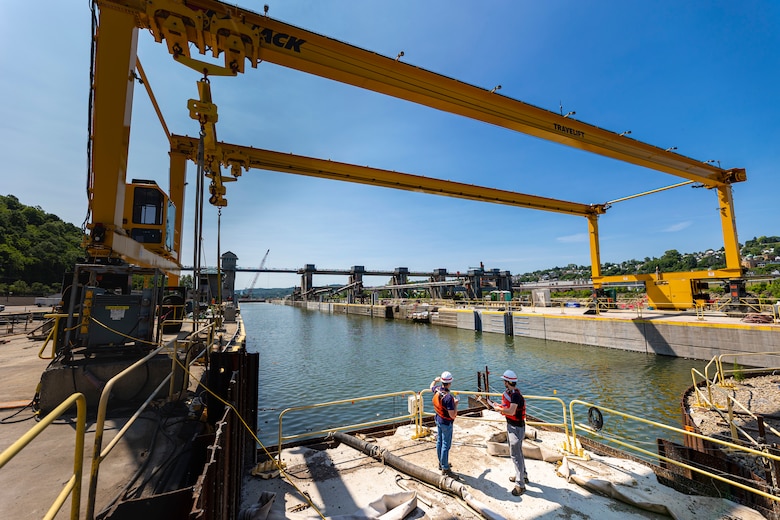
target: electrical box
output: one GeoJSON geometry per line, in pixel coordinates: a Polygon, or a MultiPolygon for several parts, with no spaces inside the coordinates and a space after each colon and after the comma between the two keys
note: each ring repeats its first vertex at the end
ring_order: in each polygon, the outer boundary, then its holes
{"type": "Polygon", "coordinates": [[[112,346],[119,346],[138,341],[150,341],[152,334],[152,296],[151,291],[145,290],[138,294],[131,294],[127,295],[106,293],[97,288],[90,288],[85,291],[84,308],[89,308],[89,318],[90,322],[86,336],[86,347],[90,349],[112,346]]]}

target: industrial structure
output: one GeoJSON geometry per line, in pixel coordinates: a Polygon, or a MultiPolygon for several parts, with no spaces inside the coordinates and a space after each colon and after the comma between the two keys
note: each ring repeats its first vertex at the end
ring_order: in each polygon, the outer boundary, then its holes
{"type": "Polygon", "coordinates": [[[640,281],[646,284],[648,298],[656,308],[688,308],[705,295],[707,281],[727,280],[737,300],[744,290],[733,205],[731,184],[747,180],[744,168],[726,169],[667,150],[503,96],[496,92],[476,87],[258,14],[213,0],[196,0],[184,3],[173,0],[139,1],[101,0],[100,5],[101,40],[96,50],[92,164],[90,182],[90,235],[86,244],[95,259],[121,259],[140,265],[158,267],[175,276],[182,262],[180,258],[186,160],[198,163],[198,194],[208,190],[210,203],[221,208],[227,205],[227,185],[251,168],[278,171],[569,214],[586,218],[590,243],[592,278],[597,288],[613,282],[640,281]],[[389,171],[219,142],[216,136],[217,106],[213,103],[208,76],[244,74],[247,65],[255,68],[264,61],[378,92],[680,177],[686,181],[646,193],[694,183],[705,187],[717,194],[727,267],[712,271],[621,276],[617,279],[602,276],[599,249],[598,220],[612,204],[645,194],[633,195],[604,203],[579,203],[389,171]],[[127,184],[125,178],[128,138],[127,130],[135,77],[141,77],[151,96],[151,89],[136,54],[138,28],[148,30],[158,42],[165,43],[174,60],[203,74],[198,84],[200,98],[189,101],[190,116],[200,123],[201,138],[168,134],[171,145],[170,190],[168,194],[147,187],[144,203],[139,206],[136,183],[127,184]],[[197,59],[194,55],[207,53],[224,58],[224,67],[197,59]],[[144,208],[146,212],[121,212],[122,207],[144,208]],[[155,216],[140,222],[132,217],[146,215],[155,216]],[[201,184],[204,178],[211,179],[208,188],[201,184]]]}
{"type": "MultiPolygon", "coordinates": [[[[194,195],[193,265],[197,311],[205,297],[220,302],[232,298],[237,261],[234,254],[216,255],[224,261],[213,274],[201,268],[204,199],[221,210],[228,205],[227,186],[253,168],[567,214],[585,218],[588,231],[593,284],[598,290],[613,282],[640,281],[645,283],[649,302],[657,308],[687,308],[705,296],[709,280],[729,281],[735,301],[744,290],[731,189],[732,184],[747,180],[743,168],[723,169],[532,105],[371,52],[217,0],[94,0],[90,87],[88,213],[84,243],[88,261],[74,269],[63,295],[65,322],[56,341],[56,356],[42,377],[40,395],[41,408],[54,408],[68,390],[101,386],[95,374],[106,380],[146,356],[158,356],[145,382],[152,389],[165,382],[161,368],[169,369],[172,360],[152,349],[160,338],[159,318],[166,306],[179,318],[183,310],[178,282],[183,263],[182,252],[187,161],[197,164],[194,195]],[[650,192],[696,183],[717,194],[727,267],[716,271],[604,277],[600,267],[598,220],[613,204],[639,195],[602,203],[572,202],[498,189],[220,142],[217,137],[218,109],[212,98],[210,76],[235,76],[267,62],[380,93],[679,177],[685,182],[650,192]],[[198,98],[186,102],[197,138],[169,132],[137,53],[141,29],[166,46],[174,61],[198,72],[198,98]],[[169,188],[165,191],[152,180],[127,178],[134,90],[139,82],[146,90],[170,145],[169,188]],[[221,66],[197,57],[208,53],[225,61],[221,66]],[[144,278],[143,291],[134,289],[134,278],[144,278]]],[[[236,486],[223,486],[232,496],[220,496],[224,475],[241,465],[243,442],[237,439],[214,448],[211,454],[232,448],[221,475],[208,474],[208,484],[176,490],[196,497],[192,507],[198,518],[235,518],[231,509],[237,502],[236,486]]],[[[461,278],[479,298],[486,281],[498,290],[511,290],[511,274],[479,270],[461,278]]],[[[242,360],[212,355],[210,370],[229,396],[226,378],[242,360]]],[[[311,263],[302,270],[301,298],[317,298],[313,276],[321,272],[311,263]]],[[[368,272],[361,266],[354,266],[343,289],[356,298],[368,272]]],[[[400,296],[410,287],[408,270],[394,269],[390,289],[400,296]]],[[[446,270],[430,273],[429,288],[442,294],[451,287],[446,270]]],[[[248,359],[242,372],[256,391],[257,360],[248,359]]],[[[252,415],[257,395],[248,397],[241,415],[252,415]]],[[[208,418],[216,422],[220,408],[213,400],[208,418]]]]}
{"type": "MultiPolygon", "coordinates": [[[[430,272],[418,271],[411,271],[406,267],[398,267],[392,270],[368,270],[363,266],[357,265],[347,269],[317,268],[315,264],[307,264],[303,267],[294,269],[264,268],[265,256],[259,268],[245,268],[237,267],[235,255],[226,262],[226,255],[222,256],[222,271],[225,277],[223,284],[226,294],[235,295],[235,272],[255,272],[251,286],[239,298],[249,301],[254,299],[254,286],[260,272],[279,273],[295,273],[300,275],[301,282],[294,292],[293,299],[306,300],[321,300],[323,296],[344,293],[348,302],[352,303],[363,299],[366,294],[375,295],[382,291],[388,291],[393,299],[409,298],[413,290],[425,290],[431,298],[440,299],[453,298],[456,292],[460,292],[466,299],[481,299],[487,291],[513,292],[511,272],[498,269],[471,268],[465,273],[449,273],[446,268],[437,268],[430,272]],[[339,286],[315,286],[315,276],[347,276],[347,283],[339,286]],[[390,278],[388,284],[377,286],[366,286],[363,278],[368,276],[390,278]],[[425,278],[411,282],[410,278],[425,278]]],[[[213,295],[217,292],[210,287],[217,287],[217,281],[201,276],[202,283],[209,285],[208,293],[213,295]]],[[[213,276],[217,273],[217,269],[212,268],[201,271],[213,276]]]]}

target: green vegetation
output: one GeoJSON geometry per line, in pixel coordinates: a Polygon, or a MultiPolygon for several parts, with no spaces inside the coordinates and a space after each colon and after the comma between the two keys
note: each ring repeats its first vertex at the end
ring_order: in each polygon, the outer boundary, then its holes
{"type": "MultiPolygon", "coordinates": [[[[252,292],[253,297],[257,299],[281,299],[292,294],[294,290],[293,286],[288,288],[255,288],[252,292]]],[[[249,289],[244,289],[242,290],[236,290],[236,298],[249,297],[249,289]]]]}
{"type": "Polygon", "coordinates": [[[780,237],[776,236],[763,236],[759,237],[755,237],[751,240],[746,241],[744,245],[741,249],[741,254],[744,256],[758,256],[768,254],[775,256],[780,256],[780,237]]]}
{"type": "Polygon", "coordinates": [[[733,367],[732,372],[734,380],[738,382],[742,381],[746,378],[745,377],[742,366],[740,365],[735,361],[733,364],[733,367]]]}
{"type": "MultiPolygon", "coordinates": [[[[602,275],[607,276],[630,274],[651,274],[657,271],[664,272],[672,272],[691,271],[724,268],[725,264],[724,251],[722,247],[719,251],[710,250],[699,253],[687,253],[683,254],[675,250],[666,251],[661,258],[651,258],[647,257],[643,260],[628,260],[618,264],[607,262],[602,265],[602,275]]],[[[521,282],[533,282],[541,280],[586,280],[591,278],[591,266],[579,266],[572,263],[564,267],[556,267],[549,269],[536,271],[516,276],[515,280],[521,282]]]]}
{"type": "Polygon", "coordinates": [[[39,207],[22,205],[14,195],[0,196],[0,294],[35,295],[47,295],[60,291],[64,273],[84,256],[81,248],[82,232],[78,227],[63,221],[55,215],[47,213],[39,207]]]}

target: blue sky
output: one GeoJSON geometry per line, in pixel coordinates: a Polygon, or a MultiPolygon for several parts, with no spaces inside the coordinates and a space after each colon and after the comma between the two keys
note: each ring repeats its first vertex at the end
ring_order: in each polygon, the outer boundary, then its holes
{"type": "MultiPolygon", "coordinates": [[[[402,50],[407,63],[487,89],[502,85],[499,94],[553,111],[576,111],[574,118],[616,132],[631,131],[630,137],[703,161],[714,159],[725,168],[746,167],[749,181],[734,185],[736,219],[740,242],[762,235],[780,235],[776,214],[780,108],[777,91],[780,80],[780,3],[769,1],[626,2],[622,1],[494,1],[490,2],[333,0],[268,2],[271,17],[392,58],[402,50]]],[[[586,203],[600,203],[680,182],[681,179],[263,62],[237,78],[212,78],[212,94],[219,109],[218,138],[227,142],[586,203]]],[[[228,207],[222,210],[221,250],[237,253],[240,267],[257,266],[269,248],[267,267],[296,268],[305,264],[342,269],[361,264],[370,270],[446,268],[455,273],[478,265],[521,273],[548,267],[590,263],[585,218],[254,170],[227,186],[228,207]]],[[[0,29],[4,52],[0,56],[0,141],[5,162],[0,191],[80,226],[86,215],[86,156],[90,37],[89,1],[37,0],[33,25],[28,1],[4,1],[0,29]]],[[[715,192],[684,187],[614,205],[600,220],[602,262],[659,256],[671,248],[685,253],[723,246],[715,192]]],[[[188,117],[187,100],[197,97],[197,73],[174,62],[148,32],[139,33],[139,55],[172,132],[197,136],[197,123],[188,117]]],[[[128,177],[151,178],[167,188],[168,160],[165,137],[143,89],[136,86],[128,177]]],[[[183,264],[192,265],[192,216],[195,166],[190,165],[183,264]]],[[[205,216],[204,242],[209,266],[215,263],[217,209],[208,207],[205,216]]],[[[300,284],[297,276],[260,274],[257,287],[280,287],[300,284]]],[[[241,6],[262,13],[263,2],[242,0],[241,6]]],[[[239,276],[237,287],[247,287],[254,276],[239,276]]],[[[345,280],[316,279],[317,285],[345,280]]],[[[386,280],[367,280],[366,285],[379,285],[386,280]]]]}

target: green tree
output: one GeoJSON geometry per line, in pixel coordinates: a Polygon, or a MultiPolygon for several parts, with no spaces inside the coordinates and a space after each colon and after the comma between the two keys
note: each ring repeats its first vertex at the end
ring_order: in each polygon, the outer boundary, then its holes
{"type": "Polygon", "coordinates": [[[70,269],[83,255],[80,245],[82,237],[82,231],[75,226],[64,222],[55,215],[47,213],[38,207],[24,206],[14,195],[0,196],[0,279],[7,285],[18,280],[27,283],[29,291],[35,282],[51,287],[55,284],[61,285],[63,274],[70,269]]]}

